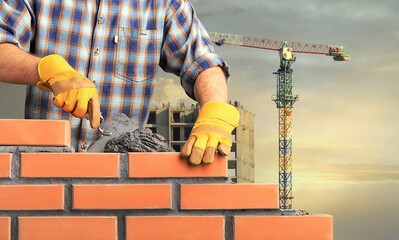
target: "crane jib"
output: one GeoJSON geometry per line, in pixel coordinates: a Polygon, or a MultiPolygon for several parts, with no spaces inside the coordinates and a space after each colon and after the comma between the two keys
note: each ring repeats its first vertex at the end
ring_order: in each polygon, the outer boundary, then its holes
{"type": "Polygon", "coordinates": [[[316,54],[334,56],[334,60],[342,60],[346,61],[350,60],[350,56],[345,51],[343,46],[310,43],[296,42],[284,41],[261,38],[251,37],[239,35],[220,33],[210,32],[209,35],[212,41],[217,45],[221,45],[226,44],[246,47],[253,48],[276,51],[280,51],[284,47],[290,47],[292,53],[316,54]]]}

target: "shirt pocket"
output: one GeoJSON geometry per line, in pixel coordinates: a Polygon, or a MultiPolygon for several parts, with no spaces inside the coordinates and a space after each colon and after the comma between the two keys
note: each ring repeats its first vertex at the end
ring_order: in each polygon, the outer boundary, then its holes
{"type": "Polygon", "coordinates": [[[121,78],[131,83],[143,83],[154,79],[160,59],[160,51],[162,40],[162,30],[144,30],[120,27],[117,39],[117,44],[116,69],[115,73],[117,77],[121,78]]]}

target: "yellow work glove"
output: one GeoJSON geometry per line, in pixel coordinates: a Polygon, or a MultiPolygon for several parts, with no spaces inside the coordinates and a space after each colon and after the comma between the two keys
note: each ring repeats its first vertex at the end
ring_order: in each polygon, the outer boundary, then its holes
{"type": "Polygon", "coordinates": [[[188,139],[181,150],[181,157],[189,157],[189,161],[194,165],[198,165],[202,162],[207,163],[213,162],[216,150],[223,155],[228,155],[230,152],[232,144],[231,139],[231,133],[234,128],[238,126],[239,118],[239,114],[236,108],[229,104],[221,102],[210,102],[205,104],[201,107],[200,112],[188,139]]]}
{"type": "Polygon", "coordinates": [[[38,71],[40,79],[36,85],[42,90],[54,93],[53,104],[58,107],[63,109],[65,111],[69,112],[76,117],[81,118],[88,114],[90,122],[91,128],[98,128],[100,124],[100,110],[99,97],[94,82],[93,82],[73,69],[63,57],[54,54],[45,57],[41,59],[38,65],[38,71]]]}

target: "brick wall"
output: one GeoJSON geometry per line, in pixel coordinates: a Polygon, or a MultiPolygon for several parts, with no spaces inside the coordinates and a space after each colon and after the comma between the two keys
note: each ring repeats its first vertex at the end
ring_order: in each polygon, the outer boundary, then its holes
{"type": "Polygon", "coordinates": [[[278,210],[278,184],[234,184],[229,181],[227,174],[227,158],[218,157],[213,164],[192,167],[176,153],[132,153],[126,154],[100,153],[76,153],[69,147],[70,137],[70,124],[64,121],[0,120],[0,126],[7,126],[7,131],[0,131],[0,240],[17,240],[76,239],[89,240],[93,239],[145,240],[149,239],[184,240],[253,240],[257,239],[286,240],[333,240],[332,215],[300,215],[293,212],[286,213],[278,210]]]}

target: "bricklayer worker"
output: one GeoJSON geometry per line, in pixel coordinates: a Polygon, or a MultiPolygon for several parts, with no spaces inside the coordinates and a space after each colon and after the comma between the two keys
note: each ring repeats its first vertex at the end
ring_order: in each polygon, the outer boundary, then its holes
{"type": "Polygon", "coordinates": [[[206,31],[198,19],[191,4],[186,0],[127,0],[113,1],[109,0],[75,1],[51,0],[6,0],[0,2],[0,82],[27,84],[25,114],[27,119],[70,119],[72,126],[72,145],[76,150],[83,142],[90,142],[100,124],[100,112],[106,121],[115,113],[123,112],[144,128],[149,115],[149,105],[154,88],[156,71],[158,65],[164,70],[180,76],[181,84],[188,96],[196,100],[201,106],[200,113],[188,140],[182,148],[181,155],[188,158],[194,164],[213,162],[215,152],[226,155],[230,152],[231,143],[230,136],[233,129],[237,126],[239,117],[238,111],[227,103],[227,90],[226,81],[229,75],[226,62],[216,54],[206,31]],[[87,113],[89,120],[83,118],[87,113]]]}

